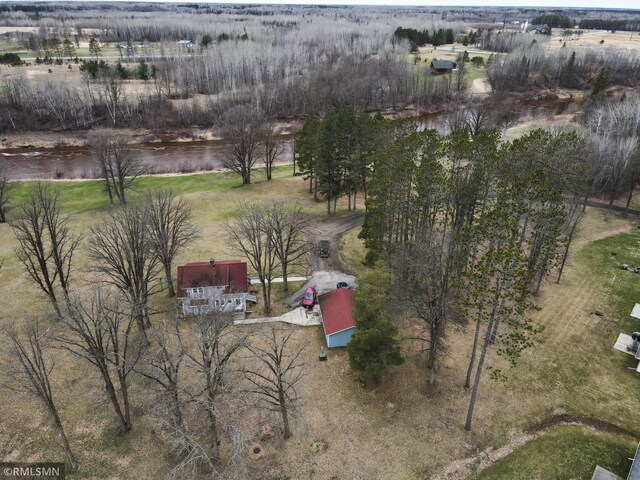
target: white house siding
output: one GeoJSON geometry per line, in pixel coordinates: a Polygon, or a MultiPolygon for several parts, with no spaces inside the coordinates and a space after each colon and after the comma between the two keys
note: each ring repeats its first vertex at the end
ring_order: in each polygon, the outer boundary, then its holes
{"type": "Polygon", "coordinates": [[[183,315],[209,314],[215,312],[233,313],[246,311],[247,293],[239,293],[223,294],[225,287],[199,287],[185,289],[187,294],[182,301],[183,315]]]}

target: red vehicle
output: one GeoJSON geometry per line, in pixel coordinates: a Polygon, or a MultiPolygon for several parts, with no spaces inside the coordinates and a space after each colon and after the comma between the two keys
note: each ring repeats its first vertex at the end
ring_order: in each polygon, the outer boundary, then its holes
{"type": "Polygon", "coordinates": [[[317,296],[316,289],[312,287],[307,288],[307,289],[301,302],[301,307],[312,309],[315,304],[317,301],[317,296]]]}

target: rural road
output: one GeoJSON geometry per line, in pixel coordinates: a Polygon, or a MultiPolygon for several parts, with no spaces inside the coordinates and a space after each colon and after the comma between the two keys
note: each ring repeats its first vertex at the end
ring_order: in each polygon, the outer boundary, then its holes
{"type": "Polygon", "coordinates": [[[625,207],[616,205],[615,204],[610,207],[608,203],[592,200],[587,200],[585,203],[584,199],[583,201],[578,202],[583,205],[586,203],[587,206],[600,209],[610,209],[615,212],[622,213],[626,213],[634,215],[640,215],[640,210],[630,208],[625,210],[625,207]]]}

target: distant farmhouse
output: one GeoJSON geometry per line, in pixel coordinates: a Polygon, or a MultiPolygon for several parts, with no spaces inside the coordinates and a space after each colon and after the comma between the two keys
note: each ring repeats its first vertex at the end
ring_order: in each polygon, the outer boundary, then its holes
{"type": "Polygon", "coordinates": [[[550,28],[546,25],[532,25],[528,31],[530,32],[528,33],[539,34],[546,34],[550,33],[550,28]]]}
{"type": "Polygon", "coordinates": [[[146,42],[136,41],[132,41],[134,42],[119,42],[117,46],[118,50],[125,50],[131,52],[137,50],[142,50],[150,48],[146,42]]]}
{"type": "Polygon", "coordinates": [[[184,39],[186,40],[179,40],[177,43],[178,46],[182,48],[188,48],[186,49],[194,48],[196,44],[195,41],[184,39]]]}
{"type": "Polygon", "coordinates": [[[177,274],[178,297],[182,300],[183,315],[209,314],[214,312],[235,313],[245,313],[247,308],[247,302],[257,303],[256,297],[249,294],[249,280],[247,274],[247,266],[246,262],[235,260],[215,261],[213,259],[208,262],[194,262],[178,267],[177,274]]]}
{"type": "Polygon", "coordinates": [[[440,75],[450,73],[457,67],[457,63],[449,60],[433,60],[430,65],[431,75],[440,75]]]}

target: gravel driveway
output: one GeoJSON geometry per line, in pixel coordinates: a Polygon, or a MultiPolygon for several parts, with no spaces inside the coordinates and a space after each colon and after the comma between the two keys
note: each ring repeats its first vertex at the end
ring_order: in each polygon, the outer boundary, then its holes
{"type": "Polygon", "coordinates": [[[337,219],[329,218],[314,224],[308,228],[307,233],[310,238],[314,239],[310,261],[313,273],[302,287],[284,301],[293,308],[298,306],[307,288],[314,287],[319,295],[334,290],[338,282],[345,282],[351,285],[355,285],[355,276],[343,272],[344,268],[338,254],[338,246],[340,238],[345,232],[362,224],[364,217],[364,212],[337,219]],[[322,258],[317,254],[320,240],[328,240],[330,244],[329,254],[328,258],[322,258]]]}

